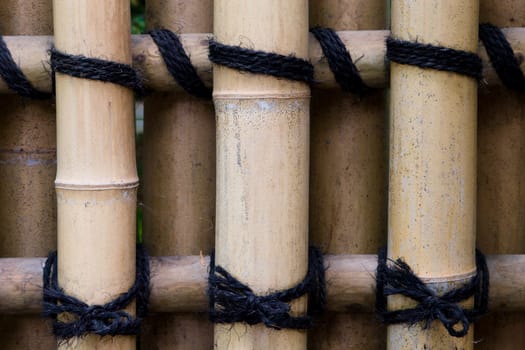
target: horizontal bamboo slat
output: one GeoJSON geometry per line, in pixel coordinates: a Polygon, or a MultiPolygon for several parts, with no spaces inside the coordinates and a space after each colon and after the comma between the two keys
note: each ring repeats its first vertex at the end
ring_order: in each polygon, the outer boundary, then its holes
{"type": "MultiPolygon", "coordinates": [[[[183,257],[154,257],[150,258],[151,276],[151,287],[150,308],[151,312],[202,312],[207,310],[207,284],[209,257],[195,256],[183,257]]],[[[325,260],[327,287],[327,309],[334,312],[357,311],[373,312],[374,308],[375,294],[375,272],[377,264],[377,255],[326,255],[325,260]]],[[[0,258],[0,314],[28,314],[40,312],[42,297],[42,268],[45,258],[0,258]]],[[[517,310],[525,311],[525,255],[489,255],[487,259],[490,276],[490,285],[489,307],[490,311],[517,310]]]]}
{"type": "MultiPolygon", "coordinates": [[[[388,77],[385,56],[386,48],[384,44],[385,38],[389,35],[389,31],[381,30],[374,31],[341,31],[337,32],[349,51],[365,83],[369,86],[377,88],[385,87],[388,83],[388,77]]],[[[4,39],[14,59],[20,66],[28,79],[36,88],[47,92],[51,92],[51,81],[47,62],[49,61],[48,50],[53,44],[53,38],[49,36],[5,36],[4,39]]],[[[147,35],[133,35],[132,42],[133,65],[142,72],[148,87],[156,91],[181,91],[181,87],[173,80],[166,68],[156,46],[151,38],[147,35]]],[[[206,85],[211,86],[212,82],[212,72],[211,63],[208,59],[208,41],[212,34],[181,34],[180,38],[199,75],[206,85]]],[[[310,35],[309,58],[315,69],[315,82],[314,88],[325,89],[338,88],[337,84],[319,45],[315,39],[310,35]]],[[[503,30],[514,51],[517,56],[525,56],[525,28],[507,28],[503,30]]],[[[483,61],[483,75],[487,85],[502,85],[490,63],[484,48],[481,44],[478,53],[483,61]]],[[[12,93],[1,79],[0,81],[0,93],[12,93]]],[[[525,72],[525,59],[520,65],[525,72]]]]}

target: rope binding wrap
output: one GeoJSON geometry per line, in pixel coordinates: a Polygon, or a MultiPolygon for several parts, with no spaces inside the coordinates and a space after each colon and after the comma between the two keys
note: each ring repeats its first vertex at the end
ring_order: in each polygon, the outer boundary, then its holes
{"type": "Polygon", "coordinates": [[[467,76],[478,80],[482,80],[482,62],[478,55],[474,53],[438,46],[400,40],[388,37],[386,41],[387,51],[386,55],[388,60],[401,64],[417,66],[421,68],[428,68],[438,70],[451,72],[467,76]]]}
{"type": "Polygon", "coordinates": [[[476,258],[477,268],[476,275],[467,283],[440,296],[428,287],[420,278],[416,276],[408,265],[402,259],[392,260],[386,258],[386,249],[382,249],[378,255],[378,263],[376,277],[376,310],[379,317],[385,324],[400,324],[404,323],[412,325],[423,321],[423,328],[427,329],[432,321],[439,319],[450,335],[456,337],[464,337],[468,332],[470,323],[475,321],[488,311],[489,275],[488,269],[484,255],[476,249],[476,258]],[[387,297],[393,295],[402,295],[419,303],[414,308],[391,311],[387,311],[387,297]],[[474,296],[474,309],[464,309],[457,304],[466,300],[474,296]]]}
{"type": "Polygon", "coordinates": [[[0,76],[11,90],[22,96],[34,99],[48,99],[52,97],[52,94],[40,91],[34,88],[32,84],[29,82],[24,74],[15,62],[2,36],[0,36],[0,76]]]}
{"type": "Polygon", "coordinates": [[[215,265],[213,254],[211,258],[208,293],[209,299],[209,316],[211,321],[215,323],[227,323],[244,322],[250,325],[264,323],[267,327],[279,330],[284,328],[293,329],[306,329],[312,326],[311,314],[322,312],[326,301],[326,291],[323,260],[322,255],[318,249],[310,247],[309,253],[308,272],[304,279],[296,286],[285,290],[274,292],[264,296],[258,296],[250,288],[239,281],[223,268],[215,265]],[[309,315],[296,317],[291,316],[289,302],[306,294],[309,294],[309,315]]]}
{"type": "Polygon", "coordinates": [[[500,79],[507,88],[519,91],[525,91],[525,77],[520,67],[520,64],[510,45],[502,31],[497,27],[488,23],[479,25],[479,36],[486,50],[492,64],[500,79]]]}
{"type": "Polygon", "coordinates": [[[314,81],[313,75],[314,71],[313,66],[310,62],[292,55],[288,56],[249,49],[238,46],[225,45],[214,40],[210,40],[209,45],[209,59],[213,63],[242,71],[258,74],[268,75],[295,81],[300,81],[312,84],[314,81]]]}
{"type": "Polygon", "coordinates": [[[150,276],[148,256],[145,248],[141,245],[137,245],[136,265],[136,277],[133,286],[125,293],[120,295],[113,300],[103,305],[89,305],[74,297],[66,294],[58,285],[57,266],[57,253],[53,252],[49,254],[44,267],[43,276],[43,308],[42,315],[53,320],[53,333],[61,341],[66,341],[75,337],[80,337],[90,334],[96,334],[101,336],[130,335],[135,335],[140,332],[141,318],[146,316],[149,296],[149,282],[150,276]],[[138,317],[135,318],[123,310],[134,300],[136,300],[138,317]],[[69,314],[67,322],[58,316],[65,313],[69,314]]]}
{"type": "Polygon", "coordinates": [[[53,75],[57,72],[78,78],[94,80],[111,83],[123,86],[133,90],[140,96],[144,95],[143,79],[134,68],[126,64],[94,58],[91,58],[80,55],[73,55],[61,52],[55,48],[50,49],[51,59],[51,66],[53,75]]]}
{"type": "Polygon", "coordinates": [[[314,27],[310,31],[318,41],[327,60],[330,68],[337,82],[340,86],[342,90],[359,95],[364,95],[372,90],[363,82],[363,81],[355,64],[353,63],[352,58],[345,45],[335,31],[329,28],[314,27]]]}
{"type": "Polygon", "coordinates": [[[197,97],[208,100],[212,99],[212,90],[205,85],[198,75],[196,70],[189,57],[185,51],[179,38],[175,33],[165,29],[159,29],[148,32],[158,47],[164,61],[168,70],[177,83],[189,93],[197,97]]]}

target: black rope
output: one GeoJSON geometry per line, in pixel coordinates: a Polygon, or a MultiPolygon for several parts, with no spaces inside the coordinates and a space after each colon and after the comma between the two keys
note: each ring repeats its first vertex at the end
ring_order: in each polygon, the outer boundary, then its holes
{"type": "Polygon", "coordinates": [[[59,340],[66,340],[76,337],[80,337],[90,333],[102,336],[127,335],[137,335],[140,330],[141,320],[147,313],[149,294],[149,280],[150,276],[148,256],[145,249],[142,245],[137,245],[137,255],[136,278],[132,287],[125,293],[113,300],[103,305],[89,305],[74,297],[66,294],[58,285],[57,272],[57,252],[50,253],[45,264],[43,274],[43,316],[53,319],[53,333],[59,340]],[[137,317],[135,318],[123,310],[135,299],[137,306],[137,317]],[[66,321],[58,317],[61,313],[66,313],[75,319],[66,321]]]}
{"type": "Polygon", "coordinates": [[[0,75],[9,88],[11,90],[22,96],[34,99],[47,99],[53,96],[49,93],[43,92],[35,89],[15,62],[2,36],[0,36],[0,75]]]}
{"type": "Polygon", "coordinates": [[[61,52],[55,48],[51,48],[51,66],[53,73],[57,72],[79,78],[88,79],[117,84],[131,89],[140,95],[144,94],[143,82],[142,78],[135,69],[128,65],[116,62],[104,60],[96,58],[91,58],[80,55],[73,55],[61,52]]]}
{"type": "Polygon", "coordinates": [[[420,67],[452,72],[468,76],[480,80],[482,79],[482,62],[478,55],[474,53],[438,46],[413,42],[398,40],[388,36],[386,42],[387,50],[386,55],[389,60],[401,64],[412,65],[420,67]]]}
{"type": "Polygon", "coordinates": [[[337,82],[343,90],[356,94],[363,95],[371,90],[363,81],[356,66],[353,62],[351,56],[343,42],[334,30],[327,28],[316,27],[309,30],[318,41],[327,60],[330,68],[337,82]]]}
{"type": "Polygon", "coordinates": [[[437,320],[441,321],[451,336],[462,337],[468,333],[470,323],[474,321],[487,312],[488,306],[489,280],[489,274],[484,255],[480,251],[476,250],[477,273],[469,282],[458,288],[447,292],[443,296],[438,296],[417,277],[406,263],[400,259],[393,261],[386,258],[386,249],[382,249],[378,256],[378,264],[376,278],[376,309],[379,317],[385,324],[395,324],[406,323],[411,325],[420,322],[424,322],[423,328],[427,329],[432,321],[437,320]],[[400,294],[419,303],[415,308],[391,311],[387,311],[387,296],[400,294]],[[466,300],[474,295],[474,309],[464,309],[457,304],[466,300]],[[391,262],[391,266],[387,266],[387,260],[391,262]],[[459,331],[456,326],[460,326],[459,331]]]}
{"type": "Polygon", "coordinates": [[[215,323],[227,323],[244,322],[250,325],[264,323],[267,327],[275,329],[306,329],[312,326],[311,314],[315,312],[322,312],[326,299],[326,292],[323,259],[322,255],[318,249],[310,246],[307,276],[295,287],[263,296],[256,295],[250,288],[239,281],[220,266],[215,266],[213,254],[211,258],[208,295],[209,299],[209,312],[210,320],[215,323]],[[309,297],[309,316],[291,317],[289,302],[308,293],[309,297]]]}
{"type": "Polygon", "coordinates": [[[311,84],[314,82],[313,74],[314,70],[313,65],[309,62],[305,60],[291,55],[287,56],[244,48],[237,46],[232,46],[219,43],[210,39],[209,46],[209,58],[211,62],[231,68],[256,74],[264,74],[296,81],[302,81],[311,84]]]}
{"type": "Polygon", "coordinates": [[[520,65],[509,43],[506,39],[502,31],[497,27],[488,23],[479,25],[479,36],[485,48],[490,59],[491,63],[504,85],[510,89],[521,91],[525,91],[525,76],[521,70],[520,65]]]}
{"type": "Polygon", "coordinates": [[[168,70],[177,83],[189,93],[197,97],[210,100],[212,96],[212,90],[204,85],[190,59],[184,49],[177,35],[169,30],[162,29],[148,32],[158,47],[164,61],[168,70]]]}

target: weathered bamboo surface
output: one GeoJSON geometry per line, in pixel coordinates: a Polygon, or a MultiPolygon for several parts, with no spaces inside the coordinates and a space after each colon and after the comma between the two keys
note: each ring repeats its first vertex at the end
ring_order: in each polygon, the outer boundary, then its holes
{"type": "MultiPolygon", "coordinates": [[[[365,83],[369,86],[379,88],[387,86],[388,78],[385,57],[386,48],[384,44],[385,38],[389,35],[389,31],[339,31],[338,34],[349,51],[365,83]]],[[[48,63],[49,59],[47,52],[53,43],[53,38],[48,36],[5,36],[4,39],[15,60],[21,67],[27,77],[35,87],[43,91],[51,92],[51,82],[48,63]]],[[[146,80],[146,86],[156,91],[180,91],[181,87],[173,80],[165,67],[159,52],[152,39],[146,35],[133,35],[132,42],[133,65],[142,72],[146,80]]],[[[213,36],[210,34],[181,34],[180,38],[193,63],[199,75],[208,86],[212,86],[212,68],[208,56],[208,40],[213,36]]],[[[339,88],[317,41],[310,34],[309,45],[309,58],[315,68],[315,81],[314,88],[324,89],[339,88]]],[[[517,55],[525,56],[525,28],[504,28],[504,32],[517,55]]],[[[491,65],[484,49],[480,48],[478,52],[483,61],[483,75],[488,85],[502,85],[491,65]]],[[[0,80],[0,93],[11,93],[4,82],[0,80]]],[[[520,65],[525,72],[525,60],[520,65]]]]}
{"type": "MultiPolygon", "coordinates": [[[[181,312],[203,312],[207,310],[207,297],[206,293],[209,261],[209,257],[194,256],[184,257],[154,257],[150,258],[151,276],[151,288],[150,307],[152,312],[164,313],[181,312]]],[[[377,265],[377,255],[326,255],[325,261],[327,284],[327,310],[337,312],[358,311],[373,312],[375,304],[375,272],[377,265]]],[[[2,258],[0,262],[0,313],[9,314],[34,314],[40,312],[42,294],[42,269],[45,258],[2,258]]],[[[487,262],[491,277],[489,308],[491,312],[508,310],[525,311],[525,255],[488,255],[487,262]]]]}
{"type": "MultiPolygon", "coordinates": [[[[214,77],[213,96],[217,126],[216,262],[258,294],[291,288],[303,279],[307,271],[308,239],[309,107],[310,89],[306,83],[281,79],[261,74],[248,74],[214,64],[213,73],[214,77]]],[[[292,54],[301,59],[308,58],[308,5],[306,0],[270,1],[218,0],[214,2],[214,34],[218,42],[228,45],[239,45],[284,55],[292,54]]],[[[306,349],[306,333],[295,329],[284,329],[277,332],[261,323],[247,328],[244,324],[214,324],[214,348],[219,350],[264,349],[306,349]]],[[[306,296],[290,303],[294,316],[306,313],[306,296]]]]}
{"type": "MultiPolygon", "coordinates": [[[[388,224],[388,257],[394,259],[402,257],[417,274],[438,293],[448,291],[469,280],[475,273],[477,96],[477,80],[462,75],[390,62],[390,154],[388,224]]],[[[391,29],[393,38],[446,47],[475,53],[478,45],[478,1],[431,0],[417,1],[399,0],[392,3],[391,29]]],[[[435,321],[426,329],[401,324],[389,325],[387,346],[389,350],[436,349],[473,349],[473,326],[463,338],[451,337],[442,325],[435,321]]],[[[387,298],[390,311],[412,307],[413,301],[408,298],[398,295],[387,298]]]]}
{"type": "MultiPolygon", "coordinates": [[[[0,139],[0,218],[2,228],[0,234],[0,257],[30,257],[46,255],[48,251],[56,249],[56,201],[53,181],[56,173],[56,121],[54,107],[52,101],[37,101],[11,95],[1,95],[0,100],[1,112],[0,139]]],[[[53,33],[52,9],[52,0],[1,0],[0,5],[0,35],[49,35],[53,33]]],[[[49,323],[36,315],[0,315],[0,341],[2,350],[56,349],[55,337],[49,332],[49,323]]]]}
{"type": "MultiPolygon", "coordinates": [[[[135,279],[136,227],[136,197],[138,181],[135,159],[134,106],[134,93],[126,87],[94,80],[82,79],[56,73],[57,142],[57,174],[55,182],[57,196],[58,272],[58,283],[65,292],[89,304],[104,304],[130,289],[135,279]]],[[[131,65],[130,32],[130,3],[126,0],[111,1],[99,0],[53,0],[54,28],[57,49],[69,54],[100,58],[131,65]]],[[[134,336],[121,335],[113,337],[103,337],[89,334],[58,345],[60,349],[136,349],[136,340],[134,336]]],[[[134,305],[129,305],[125,311],[135,315],[134,305]]]]}

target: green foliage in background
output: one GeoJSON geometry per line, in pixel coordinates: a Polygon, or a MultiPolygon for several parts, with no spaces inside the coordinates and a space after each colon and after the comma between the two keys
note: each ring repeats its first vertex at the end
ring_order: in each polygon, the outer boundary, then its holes
{"type": "Polygon", "coordinates": [[[145,32],[145,0],[131,0],[131,28],[132,34],[140,34],[145,32]]]}
{"type": "MultiPolygon", "coordinates": [[[[145,0],[130,0],[131,8],[131,30],[132,34],[141,34],[145,32],[145,0]]],[[[137,243],[143,243],[142,221],[143,215],[142,211],[142,207],[139,205],[137,208],[137,243]]],[[[142,166],[141,159],[137,159],[138,172],[139,178],[142,178],[142,166]]],[[[136,144],[138,149],[141,149],[142,145],[142,134],[137,135],[136,144]]],[[[141,193],[139,193],[139,202],[141,202],[141,193]]]]}

